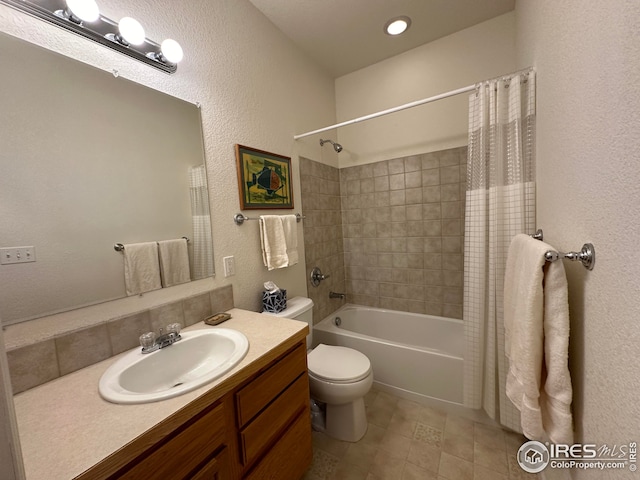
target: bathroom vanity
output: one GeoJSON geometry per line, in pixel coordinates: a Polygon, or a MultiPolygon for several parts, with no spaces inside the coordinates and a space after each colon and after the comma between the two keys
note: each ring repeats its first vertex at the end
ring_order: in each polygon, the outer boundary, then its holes
{"type": "MultiPolygon", "coordinates": [[[[245,333],[250,343],[248,354],[236,367],[219,379],[188,393],[165,401],[135,405],[120,405],[107,402],[99,396],[97,387],[101,374],[119,357],[114,357],[17,395],[15,401],[27,479],[76,479],[87,480],[124,478],[135,479],[185,478],[196,479],[265,479],[300,478],[309,466],[312,456],[306,348],[307,324],[293,320],[274,318],[233,308],[232,318],[223,325],[245,333]]],[[[199,323],[184,331],[212,327],[199,323]]]]}

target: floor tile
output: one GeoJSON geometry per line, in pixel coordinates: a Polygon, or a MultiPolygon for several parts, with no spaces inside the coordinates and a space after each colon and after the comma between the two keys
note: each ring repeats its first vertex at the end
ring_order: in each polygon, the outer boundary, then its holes
{"type": "Polygon", "coordinates": [[[407,462],[415,465],[423,469],[434,472],[437,472],[439,467],[440,462],[441,450],[437,447],[429,445],[415,439],[410,446],[407,458],[407,462]]]}
{"type": "Polygon", "coordinates": [[[476,441],[474,444],[474,464],[486,467],[504,474],[508,475],[509,471],[507,460],[506,452],[502,449],[492,447],[485,444],[481,444],[476,441]]]}
{"type": "Polygon", "coordinates": [[[400,480],[438,480],[438,476],[437,473],[426,470],[408,462],[406,462],[404,468],[403,472],[400,480]]]}
{"type": "Polygon", "coordinates": [[[369,422],[366,434],[359,442],[352,443],[336,440],[323,433],[313,432],[314,461],[302,480],[532,480],[540,477],[524,472],[516,461],[516,451],[526,440],[523,436],[486,423],[481,423],[395,396],[383,391],[372,390],[364,399],[369,422]]]}
{"type": "Polygon", "coordinates": [[[405,461],[392,455],[392,454],[380,449],[369,471],[369,473],[374,475],[376,478],[393,480],[401,477],[404,467],[405,461]]]}
{"type": "Polygon", "coordinates": [[[387,430],[382,440],[379,445],[379,450],[384,450],[397,458],[404,460],[406,460],[411,445],[412,439],[387,430]]]}
{"type": "Polygon", "coordinates": [[[442,443],[442,431],[431,426],[418,422],[415,430],[413,438],[421,441],[430,445],[440,448],[442,443]]]}
{"type": "Polygon", "coordinates": [[[473,480],[473,474],[474,464],[458,457],[453,456],[446,453],[442,453],[439,468],[438,474],[443,477],[449,480],[473,480]]]}
{"type": "Polygon", "coordinates": [[[442,444],[442,451],[461,458],[468,461],[473,462],[474,458],[474,444],[472,436],[451,435],[447,436],[445,435],[442,444]]]}

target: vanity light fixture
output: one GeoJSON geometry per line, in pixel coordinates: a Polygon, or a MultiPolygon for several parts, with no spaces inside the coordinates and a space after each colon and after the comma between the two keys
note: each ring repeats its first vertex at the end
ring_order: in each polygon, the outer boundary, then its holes
{"type": "Polygon", "coordinates": [[[407,16],[399,16],[393,18],[386,22],[384,29],[385,33],[392,36],[396,36],[401,34],[405,32],[409,28],[411,24],[411,19],[407,16]]]}
{"type": "Polygon", "coordinates": [[[100,14],[98,5],[95,0],[0,0],[0,4],[4,4],[35,17],[82,36],[156,68],[168,74],[176,73],[178,63],[183,57],[183,50],[175,40],[168,39],[160,44],[146,38],[143,26],[136,20],[131,17],[125,17],[116,22],[100,14]]]}

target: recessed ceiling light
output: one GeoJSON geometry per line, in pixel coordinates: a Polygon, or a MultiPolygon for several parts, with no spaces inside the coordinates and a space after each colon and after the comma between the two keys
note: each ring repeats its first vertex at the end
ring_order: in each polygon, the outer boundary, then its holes
{"type": "Polygon", "coordinates": [[[399,35],[406,31],[410,27],[411,23],[411,19],[406,16],[399,16],[393,18],[386,22],[384,29],[385,33],[392,36],[399,35]]]}

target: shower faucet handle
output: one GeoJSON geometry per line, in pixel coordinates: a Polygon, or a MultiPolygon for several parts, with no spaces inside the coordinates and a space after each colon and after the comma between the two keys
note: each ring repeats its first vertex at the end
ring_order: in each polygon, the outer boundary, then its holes
{"type": "Polygon", "coordinates": [[[321,281],[326,279],[330,277],[330,275],[323,275],[319,267],[314,267],[312,271],[311,272],[310,279],[312,286],[317,287],[318,287],[321,281]]]}

